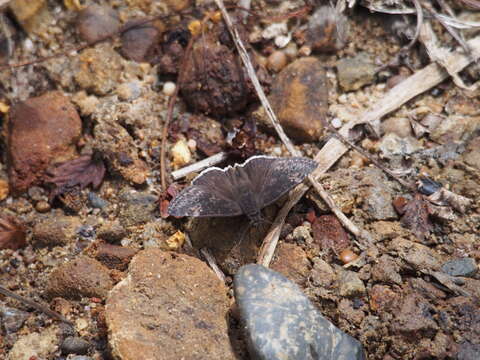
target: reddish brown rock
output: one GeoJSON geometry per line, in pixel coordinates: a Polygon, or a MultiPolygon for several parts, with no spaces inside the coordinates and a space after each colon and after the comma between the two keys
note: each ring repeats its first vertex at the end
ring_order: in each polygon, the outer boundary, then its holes
{"type": "Polygon", "coordinates": [[[46,293],[51,297],[61,297],[71,299],[79,299],[83,297],[95,297],[102,298],[106,297],[109,291],[113,286],[113,282],[109,275],[109,270],[96,260],[84,256],[80,256],[75,259],[59,266],[49,276],[46,293]]]}
{"type": "Polygon", "coordinates": [[[336,254],[340,254],[344,250],[350,247],[351,243],[347,233],[343,228],[339,220],[333,215],[324,215],[317,218],[312,225],[312,231],[315,242],[317,242],[325,252],[332,251],[336,254]]]}
{"type": "Polygon", "coordinates": [[[30,186],[41,182],[47,168],[50,164],[71,159],[76,154],[75,145],[81,134],[82,125],[80,117],[68,98],[58,91],[54,91],[16,104],[11,108],[7,125],[7,140],[8,146],[7,153],[9,180],[13,191],[17,194],[23,192],[30,186]]]}
{"type": "Polygon", "coordinates": [[[271,265],[271,269],[279,272],[289,279],[299,284],[303,284],[305,281],[309,273],[309,261],[305,252],[302,248],[294,244],[285,243],[281,243],[276,250],[276,257],[271,265]]]}
{"type": "Polygon", "coordinates": [[[370,307],[374,312],[381,311],[390,311],[395,304],[398,299],[398,295],[387,286],[381,285],[374,285],[368,292],[370,300],[370,307]]]}
{"type": "Polygon", "coordinates": [[[186,255],[166,252],[156,249],[148,249],[137,254],[130,264],[128,277],[115,286],[111,292],[107,301],[105,314],[109,332],[109,341],[113,356],[118,359],[131,360],[161,359],[166,360],[189,359],[220,359],[225,360],[236,359],[229,341],[226,315],[229,308],[229,301],[226,295],[227,291],[224,285],[204,263],[197,259],[186,255]]]}
{"type": "Polygon", "coordinates": [[[25,246],[26,244],[26,233],[25,228],[20,222],[13,218],[3,216],[5,217],[0,217],[0,250],[5,249],[9,249],[16,250],[25,246]]]}
{"type": "Polygon", "coordinates": [[[32,244],[39,247],[51,246],[60,246],[65,245],[71,242],[76,238],[77,231],[81,225],[80,217],[68,216],[59,216],[53,213],[52,215],[39,222],[34,226],[32,234],[32,244]]]}
{"type": "Polygon", "coordinates": [[[137,249],[104,243],[97,243],[95,247],[90,250],[91,254],[100,262],[106,266],[111,269],[116,269],[122,271],[126,270],[130,261],[133,257],[138,251],[137,249]]]}
{"type": "Polygon", "coordinates": [[[313,57],[301,58],[283,69],[275,80],[269,98],[273,108],[287,134],[297,141],[316,141],[323,135],[324,125],[327,109],[328,93],[326,75],[325,71],[320,61],[313,57]]]}

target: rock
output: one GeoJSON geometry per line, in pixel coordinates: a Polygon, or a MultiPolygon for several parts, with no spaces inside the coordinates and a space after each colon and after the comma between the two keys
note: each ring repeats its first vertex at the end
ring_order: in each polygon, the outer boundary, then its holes
{"type": "Polygon", "coordinates": [[[192,156],[187,143],[185,140],[178,140],[171,149],[170,151],[172,158],[172,164],[175,169],[177,169],[182,167],[188,164],[192,160],[192,156]]]}
{"type": "Polygon", "coordinates": [[[312,281],[315,286],[320,286],[326,288],[331,288],[334,284],[337,278],[336,274],[330,265],[325,261],[319,258],[315,258],[313,261],[313,266],[310,277],[312,281]]]}
{"type": "Polygon", "coordinates": [[[79,337],[76,337],[70,336],[66,338],[65,339],[61,345],[61,350],[64,355],[73,354],[85,355],[89,350],[91,346],[89,342],[79,337]]]}
{"type": "Polygon", "coordinates": [[[308,57],[297,60],[283,69],[275,79],[269,97],[272,107],[285,131],[287,135],[298,141],[318,141],[320,137],[324,134],[324,124],[326,117],[328,97],[326,74],[321,62],[315,58],[308,57]]]}
{"type": "Polygon", "coordinates": [[[7,127],[7,141],[8,145],[7,152],[9,180],[13,191],[17,194],[26,191],[29,186],[41,183],[46,171],[50,164],[70,160],[76,153],[75,145],[81,135],[82,123],[73,105],[61,92],[53,91],[40,96],[17,103],[11,107],[7,127]]]}
{"type": "Polygon", "coordinates": [[[118,96],[120,100],[127,101],[132,101],[138,98],[142,95],[142,91],[141,84],[137,81],[133,81],[124,83],[118,85],[116,89],[116,93],[118,96]]]}
{"type": "Polygon", "coordinates": [[[409,294],[403,300],[400,306],[400,310],[396,314],[395,320],[391,325],[393,333],[400,334],[413,341],[417,341],[424,337],[432,338],[436,333],[438,329],[438,325],[437,324],[431,315],[434,311],[433,307],[423,298],[415,294],[409,294]]]}
{"type": "Polygon", "coordinates": [[[344,91],[351,91],[360,89],[360,88],[373,82],[375,74],[377,68],[368,54],[362,52],[357,54],[354,58],[344,58],[338,61],[337,66],[339,84],[344,91]]]}
{"type": "Polygon", "coordinates": [[[103,119],[97,118],[97,124],[94,129],[94,135],[95,139],[94,146],[96,150],[103,154],[108,163],[109,171],[120,174],[123,178],[133,184],[138,185],[144,184],[149,174],[149,170],[147,164],[139,158],[137,149],[134,140],[124,128],[115,122],[104,121],[103,119]]]}
{"type": "Polygon", "coordinates": [[[386,312],[390,312],[393,307],[398,300],[399,296],[387,286],[375,284],[368,292],[370,305],[371,310],[379,313],[386,312]]]}
{"type": "Polygon", "coordinates": [[[343,48],[346,43],[348,35],[348,21],[346,17],[329,5],[319,7],[309,18],[307,31],[305,35],[307,44],[315,51],[322,52],[332,52],[343,48]]]}
{"type": "Polygon", "coordinates": [[[45,247],[62,246],[73,242],[77,237],[77,232],[82,225],[79,217],[73,216],[65,216],[54,214],[52,214],[34,225],[32,233],[32,244],[39,247],[45,247]]]}
{"type": "Polygon", "coordinates": [[[323,215],[317,218],[316,218],[312,225],[312,230],[314,239],[321,247],[322,251],[327,252],[332,251],[337,255],[351,246],[351,242],[347,234],[339,220],[333,215],[323,215]]]}
{"type": "Polygon", "coordinates": [[[411,137],[412,133],[412,129],[409,118],[403,117],[399,118],[395,117],[391,117],[383,121],[381,125],[381,129],[382,133],[387,134],[392,133],[396,135],[401,138],[407,137],[411,137]]]}
{"type": "Polygon", "coordinates": [[[4,306],[0,304],[0,317],[2,321],[2,326],[5,331],[7,335],[10,334],[15,333],[20,330],[27,319],[30,315],[29,313],[17,309],[4,306]]]}
{"type": "Polygon", "coordinates": [[[0,201],[2,201],[6,199],[9,193],[9,187],[8,182],[2,179],[0,179],[0,201]]]}
{"type": "Polygon", "coordinates": [[[90,250],[89,255],[90,255],[107,267],[111,269],[116,269],[122,271],[126,270],[130,261],[133,257],[138,251],[138,249],[131,248],[103,243],[98,243],[90,250]]]}
{"type": "Polygon", "coordinates": [[[377,262],[372,268],[371,272],[372,280],[380,282],[388,283],[392,283],[400,285],[402,284],[402,278],[399,272],[399,267],[393,258],[385,254],[379,258],[377,262]]]}
{"type": "Polygon", "coordinates": [[[48,11],[47,0],[15,0],[10,2],[9,7],[18,22],[26,32],[41,36],[50,24],[52,19],[50,12],[48,11]]]}
{"type": "Polygon", "coordinates": [[[292,235],[293,239],[302,243],[308,244],[312,244],[313,242],[313,238],[311,234],[311,226],[309,226],[301,225],[294,228],[292,235]]]}
{"type": "Polygon", "coordinates": [[[158,205],[158,197],[149,193],[133,191],[126,189],[119,194],[120,202],[122,205],[119,215],[120,222],[126,226],[138,225],[144,223],[154,220],[154,212],[158,205]]]}
{"type": "Polygon", "coordinates": [[[365,314],[363,310],[356,307],[354,301],[347,299],[341,299],[338,305],[338,311],[343,319],[347,320],[347,324],[353,324],[357,326],[360,326],[365,316],[365,314]]]}
{"type": "Polygon", "coordinates": [[[470,166],[474,167],[480,170],[480,136],[471,141],[468,146],[464,154],[462,155],[465,162],[466,163],[470,166]]]}
{"type": "Polygon", "coordinates": [[[290,280],[298,284],[303,284],[308,276],[309,270],[309,261],[305,252],[302,248],[294,244],[282,243],[277,248],[275,253],[277,255],[271,264],[271,269],[280,273],[290,280]]]}
{"type": "Polygon", "coordinates": [[[270,54],[267,60],[267,68],[272,71],[277,72],[281,71],[287,64],[288,60],[287,56],[284,52],[280,50],[276,50],[270,54]]]}
{"type": "Polygon", "coordinates": [[[442,144],[466,140],[470,136],[480,129],[480,116],[451,115],[443,120],[440,124],[431,131],[430,136],[431,139],[436,142],[442,144]]]}
{"type": "Polygon", "coordinates": [[[93,43],[103,38],[116,33],[120,27],[120,22],[117,13],[110,7],[102,5],[92,4],[87,7],[80,12],[76,25],[80,38],[88,43],[93,43]]]}
{"type": "Polygon", "coordinates": [[[229,307],[229,301],[226,295],[227,291],[224,285],[213,273],[204,262],[183,254],[170,253],[155,249],[148,249],[137,254],[130,264],[128,277],[123,280],[111,291],[107,301],[105,314],[109,332],[109,341],[113,356],[122,360],[162,359],[166,360],[187,359],[236,359],[230,344],[226,317],[229,307]]]}
{"type": "Polygon", "coordinates": [[[361,344],[350,336],[344,333],[323,317],[296,285],[278,273],[258,265],[251,264],[243,267],[239,270],[234,280],[235,297],[241,317],[246,325],[245,329],[250,353],[252,358],[269,360],[292,359],[300,360],[315,359],[365,359],[361,344]]]}
{"type": "MultiPolygon", "coordinates": [[[[120,50],[121,54],[127,59],[139,62],[149,62],[153,64],[157,63],[159,61],[159,57],[160,45],[159,47],[161,33],[160,29],[155,26],[151,23],[147,23],[135,27],[121,34],[121,40],[122,46],[120,50]]],[[[129,26],[140,21],[136,20],[128,21],[125,26],[129,26]]]]}
{"type": "Polygon", "coordinates": [[[339,287],[338,291],[340,296],[349,297],[358,297],[363,296],[366,292],[365,286],[362,281],[359,277],[357,273],[350,271],[342,271],[339,277],[339,283],[338,287],[339,287]]]}
{"type": "Polygon", "coordinates": [[[103,199],[95,193],[93,192],[88,192],[87,197],[88,200],[90,204],[93,208],[102,209],[109,205],[108,201],[107,201],[103,199]]]}
{"type": "Polygon", "coordinates": [[[476,265],[475,259],[471,258],[459,258],[461,259],[456,259],[448,261],[442,265],[441,270],[445,273],[451,276],[455,276],[472,277],[478,270],[477,263],[476,265]]]}
{"type": "Polygon", "coordinates": [[[5,216],[0,217],[0,250],[7,249],[17,250],[26,246],[27,245],[26,236],[27,235],[25,226],[15,218],[9,216],[5,216]]]}
{"type": "Polygon", "coordinates": [[[121,56],[114,50],[111,45],[104,43],[92,48],[88,48],[81,53],[76,59],[77,63],[74,68],[75,69],[74,78],[80,88],[99,96],[106,95],[115,88],[122,77],[124,73],[124,69],[121,56]]]}
{"type": "Polygon", "coordinates": [[[395,133],[391,132],[383,136],[378,145],[379,150],[383,156],[388,158],[399,155],[402,156],[408,155],[422,148],[420,142],[412,136],[401,137],[395,133]]]}
{"type": "Polygon", "coordinates": [[[110,277],[108,269],[95,260],[85,256],[78,256],[78,257],[59,266],[53,270],[49,277],[46,292],[51,298],[59,296],[69,299],[79,299],[83,297],[95,297],[102,298],[106,297],[109,291],[113,286],[113,282],[110,277]]]}
{"type": "Polygon", "coordinates": [[[480,344],[473,344],[467,341],[464,342],[460,344],[460,348],[456,356],[456,360],[476,360],[480,358],[480,344]]]}
{"type": "Polygon", "coordinates": [[[395,253],[405,262],[404,267],[419,271],[428,269],[431,270],[438,270],[441,266],[441,258],[437,252],[427,246],[401,238],[395,238],[390,243],[388,247],[389,251],[395,253]]]}
{"type": "Polygon", "coordinates": [[[40,358],[51,358],[58,349],[59,333],[59,329],[55,324],[47,328],[42,329],[40,333],[34,332],[19,337],[10,351],[7,358],[10,360],[28,360],[40,358]]]}
{"type": "Polygon", "coordinates": [[[102,239],[111,243],[117,242],[123,239],[127,234],[125,228],[121,225],[119,221],[108,221],[103,223],[99,229],[98,228],[97,234],[98,238],[102,239]]]}

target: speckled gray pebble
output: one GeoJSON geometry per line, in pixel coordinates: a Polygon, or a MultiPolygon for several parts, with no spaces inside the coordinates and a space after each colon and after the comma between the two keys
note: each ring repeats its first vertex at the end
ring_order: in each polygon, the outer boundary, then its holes
{"type": "Polygon", "coordinates": [[[242,319],[245,323],[247,339],[249,343],[249,350],[253,359],[263,360],[360,360],[365,358],[362,346],[357,340],[337,328],[325,318],[321,314],[295,284],[276,272],[259,265],[249,264],[241,268],[236,275],[234,281],[235,297],[242,319]]]}
{"type": "Polygon", "coordinates": [[[441,268],[443,272],[451,276],[457,276],[470,277],[474,275],[478,270],[477,264],[473,258],[461,258],[457,259],[451,260],[443,264],[441,268]]]}
{"type": "Polygon", "coordinates": [[[108,202],[100,197],[96,194],[93,192],[89,192],[87,196],[89,201],[90,205],[94,208],[102,209],[108,205],[108,202]]]}
{"type": "Polygon", "coordinates": [[[68,337],[62,342],[61,347],[61,349],[63,354],[72,354],[85,355],[88,351],[90,347],[90,346],[89,342],[79,337],[68,337]]]}

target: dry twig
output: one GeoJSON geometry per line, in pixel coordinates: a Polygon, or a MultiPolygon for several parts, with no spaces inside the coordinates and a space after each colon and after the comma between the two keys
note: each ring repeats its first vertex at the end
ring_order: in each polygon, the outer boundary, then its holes
{"type": "Polygon", "coordinates": [[[184,167],[172,172],[171,175],[175,181],[184,177],[191,173],[199,172],[207,168],[218,164],[226,160],[229,155],[225,152],[220,152],[216,154],[195,163],[184,167]]]}

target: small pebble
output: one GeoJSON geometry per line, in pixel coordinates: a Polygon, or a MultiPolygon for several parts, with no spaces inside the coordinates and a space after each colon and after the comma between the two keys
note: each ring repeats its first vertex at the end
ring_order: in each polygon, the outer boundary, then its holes
{"type": "Polygon", "coordinates": [[[165,82],[163,88],[163,93],[167,96],[172,96],[174,93],[176,88],[176,84],[172,82],[168,81],[170,82],[165,82]]]}
{"type": "Polygon", "coordinates": [[[107,201],[103,199],[95,193],[93,192],[89,192],[87,195],[88,200],[90,204],[93,208],[103,209],[104,208],[108,205],[108,202],[107,201]]]}
{"type": "Polygon", "coordinates": [[[443,272],[451,276],[472,277],[478,270],[477,263],[476,265],[475,259],[471,258],[461,258],[457,259],[451,260],[443,264],[441,268],[443,272]]]}
{"type": "Polygon", "coordinates": [[[43,213],[45,213],[51,210],[51,208],[50,204],[46,201],[40,201],[36,203],[35,208],[38,212],[43,213]]]}
{"type": "Polygon", "coordinates": [[[333,127],[337,129],[341,127],[342,126],[342,122],[341,119],[340,119],[336,117],[337,118],[332,119],[331,124],[333,127]]]}
{"type": "Polygon", "coordinates": [[[62,353],[66,355],[70,354],[74,354],[85,355],[88,351],[90,347],[90,343],[85,340],[79,337],[68,337],[62,342],[61,347],[62,353]]]}
{"type": "Polygon", "coordinates": [[[0,181],[0,201],[6,199],[9,193],[9,187],[8,182],[2,179],[0,181]]]}
{"type": "Polygon", "coordinates": [[[197,142],[193,139],[189,139],[187,142],[187,146],[188,146],[191,152],[195,152],[197,147],[197,142]]]}
{"type": "Polygon", "coordinates": [[[180,140],[172,147],[171,152],[173,160],[173,164],[174,168],[179,168],[187,164],[191,161],[191,154],[189,148],[185,140],[180,140]]]}
{"type": "Polygon", "coordinates": [[[293,60],[297,58],[298,54],[298,47],[295,42],[290,42],[285,48],[283,51],[285,53],[289,60],[293,60]]]}
{"type": "Polygon", "coordinates": [[[287,57],[283,51],[275,51],[268,57],[267,68],[273,71],[278,72],[284,68],[287,64],[288,60],[287,61],[287,57]]]}
{"type": "Polygon", "coordinates": [[[358,257],[359,256],[350,249],[346,249],[342,251],[339,256],[340,260],[345,264],[347,264],[357,259],[358,257]]]}
{"type": "Polygon", "coordinates": [[[120,22],[117,14],[111,7],[93,4],[84,9],[79,15],[77,25],[77,30],[81,38],[87,42],[94,42],[105,36],[115,33],[120,28],[120,22]]]}

